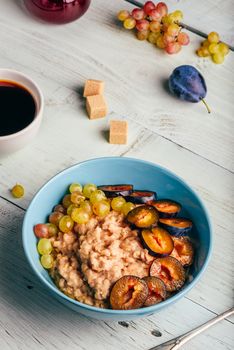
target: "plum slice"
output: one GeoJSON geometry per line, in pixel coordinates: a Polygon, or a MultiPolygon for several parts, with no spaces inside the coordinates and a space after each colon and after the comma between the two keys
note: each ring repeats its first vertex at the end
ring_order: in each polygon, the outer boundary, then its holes
{"type": "Polygon", "coordinates": [[[161,255],[169,255],[173,250],[174,246],[172,238],[168,232],[164,229],[159,227],[155,227],[150,230],[148,229],[142,230],[142,234],[141,232],[143,243],[149,251],[150,254],[154,256],[161,255]]]}
{"type": "Polygon", "coordinates": [[[128,195],[126,199],[131,202],[137,204],[144,204],[149,203],[149,204],[153,201],[157,199],[157,195],[156,192],[143,190],[135,190],[129,195],[128,195]]]}
{"type": "Polygon", "coordinates": [[[142,205],[137,207],[130,211],[127,215],[127,221],[132,224],[139,228],[148,228],[152,226],[153,225],[157,224],[159,217],[157,210],[152,206],[146,205],[142,205]]]}
{"type": "Polygon", "coordinates": [[[188,237],[172,237],[174,244],[174,248],[170,255],[171,256],[175,258],[179,261],[180,261],[183,266],[188,266],[192,264],[193,263],[194,253],[194,249],[192,244],[188,237]]]}
{"type": "Polygon", "coordinates": [[[154,201],[150,204],[152,205],[158,210],[160,218],[161,217],[175,217],[179,213],[181,209],[181,205],[177,202],[170,200],[166,199],[162,199],[160,200],[154,201]]]}
{"type": "Polygon", "coordinates": [[[148,292],[148,296],[144,304],[145,307],[160,303],[161,301],[165,300],[167,295],[166,288],[164,282],[160,279],[156,277],[152,276],[147,276],[149,277],[144,277],[143,280],[147,283],[149,294],[148,292]]]}
{"type": "Polygon", "coordinates": [[[136,276],[129,275],[125,275],[116,282],[113,287],[111,291],[110,298],[110,302],[112,309],[121,310],[126,310],[135,309],[139,308],[143,306],[148,296],[148,290],[147,283],[143,280],[136,276]]]}
{"type": "Polygon", "coordinates": [[[183,236],[187,234],[191,231],[193,224],[191,220],[184,218],[160,218],[159,221],[162,226],[172,235],[177,236],[183,236]]]}
{"type": "Polygon", "coordinates": [[[98,186],[98,189],[102,190],[106,195],[107,197],[111,198],[119,196],[127,196],[131,194],[133,190],[133,185],[129,184],[119,184],[115,185],[104,185],[98,186]]]}
{"type": "Polygon", "coordinates": [[[168,256],[169,257],[164,257],[155,259],[152,263],[150,269],[150,276],[154,276],[161,279],[164,283],[168,292],[173,292],[181,288],[183,285],[185,281],[185,271],[181,263],[176,259],[174,257],[168,256]]]}

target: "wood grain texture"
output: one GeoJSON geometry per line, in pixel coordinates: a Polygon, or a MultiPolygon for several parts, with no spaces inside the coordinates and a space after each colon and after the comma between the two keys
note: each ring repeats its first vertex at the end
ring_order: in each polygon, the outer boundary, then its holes
{"type": "MultiPolygon", "coordinates": [[[[0,195],[13,203],[0,199],[0,269],[2,280],[0,291],[0,332],[3,350],[54,349],[111,349],[147,349],[185,332],[209,319],[233,305],[233,215],[234,209],[233,176],[233,107],[232,98],[233,84],[232,77],[234,68],[233,53],[229,55],[222,66],[216,66],[209,61],[197,58],[193,53],[201,40],[195,35],[191,35],[191,45],[174,57],[166,56],[149,44],[136,41],[132,34],[122,29],[115,19],[116,12],[122,8],[133,9],[131,5],[122,0],[116,1],[93,1],[90,10],[81,20],[65,26],[52,26],[36,21],[24,12],[18,0],[1,0],[0,21],[0,66],[14,68],[28,74],[41,85],[46,101],[46,106],[43,123],[38,136],[31,145],[15,154],[0,160],[0,195]],[[108,323],[89,320],[67,309],[51,298],[31,271],[23,255],[20,236],[24,210],[17,208],[15,204],[25,209],[40,186],[58,171],[77,162],[90,158],[109,155],[137,157],[163,165],[181,176],[199,193],[209,209],[214,226],[214,253],[206,274],[195,288],[184,298],[176,304],[147,319],[129,323],[128,328],[116,323],[108,323]],[[170,96],[165,90],[165,80],[174,67],[185,63],[193,64],[201,70],[207,81],[209,91],[207,98],[213,113],[209,117],[201,105],[183,103],[170,96]],[[86,115],[82,93],[83,84],[86,78],[101,79],[106,81],[106,95],[110,110],[108,118],[91,122],[86,115]],[[129,145],[120,146],[107,144],[107,132],[111,118],[122,118],[129,121],[129,145]],[[17,181],[25,185],[27,195],[21,200],[12,199],[9,190],[17,181]]],[[[224,20],[219,20],[221,2],[217,0],[204,2],[183,0],[176,2],[170,0],[171,7],[182,8],[191,25],[198,21],[200,29],[209,31],[212,24],[228,39],[233,40],[232,17],[232,0],[222,2],[224,20]],[[206,14],[201,17],[201,6],[206,14]]],[[[185,346],[185,350],[227,350],[234,348],[233,318],[217,325],[185,346]]]]}

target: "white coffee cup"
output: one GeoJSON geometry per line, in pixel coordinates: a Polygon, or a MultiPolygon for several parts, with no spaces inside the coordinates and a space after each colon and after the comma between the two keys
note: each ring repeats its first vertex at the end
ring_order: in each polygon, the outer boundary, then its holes
{"type": "MultiPolygon", "coordinates": [[[[16,151],[20,149],[32,141],[35,137],[39,129],[42,120],[42,116],[44,107],[44,98],[40,89],[36,83],[24,74],[20,72],[8,69],[0,69],[0,81],[3,80],[15,82],[23,86],[30,92],[34,99],[36,106],[36,111],[35,116],[31,123],[26,127],[19,131],[15,133],[4,136],[0,136],[0,157],[16,151]]],[[[0,116],[0,129],[1,127],[1,118],[7,118],[7,114],[6,116],[0,116]]]]}

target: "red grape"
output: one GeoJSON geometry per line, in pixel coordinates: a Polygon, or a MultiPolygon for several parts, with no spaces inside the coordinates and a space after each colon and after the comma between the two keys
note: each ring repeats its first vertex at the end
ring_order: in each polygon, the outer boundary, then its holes
{"type": "Polygon", "coordinates": [[[136,9],[133,9],[132,13],[132,17],[136,20],[141,20],[145,18],[145,14],[143,9],[138,8],[134,8],[136,9]]]}
{"type": "Polygon", "coordinates": [[[168,43],[165,48],[165,51],[169,54],[173,54],[178,53],[181,49],[181,45],[177,42],[170,42],[172,43],[168,43]]]}
{"type": "Polygon", "coordinates": [[[137,21],[136,25],[136,29],[139,31],[144,31],[149,29],[149,21],[148,21],[144,19],[142,20],[137,21]]]}
{"type": "Polygon", "coordinates": [[[175,38],[167,33],[165,33],[163,37],[164,41],[164,42],[166,45],[175,41],[175,38]]]}
{"type": "Polygon", "coordinates": [[[149,16],[151,19],[152,20],[161,20],[161,16],[162,17],[160,13],[155,9],[151,9],[149,12],[149,16]]]}
{"type": "Polygon", "coordinates": [[[148,1],[144,4],[143,9],[147,16],[148,15],[149,15],[150,10],[155,9],[155,6],[153,2],[152,1],[148,1]]]}
{"type": "Polygon", "coordinates": [[[190,39],[188,35],[189,34],[183,33],[185,32],[180,32],[178,35],[177,39],[178,43],[184,46],[188,45],[190,41],[190,39]]]}
{"type": "Polygon", "coordinates": [[[156,10],[160,13],[162,17],[166,15],[167,15],[168,11],[168,9],[167,5],[163,2],[159,2],[156,6],[156,10]]]}
{"type": "Polygon", "coordinates": [[[33,229],[34,231],[35,236],[39,238],[49,238],[49,230],[47,225],[45,224],[36,224],[33,229]]]}

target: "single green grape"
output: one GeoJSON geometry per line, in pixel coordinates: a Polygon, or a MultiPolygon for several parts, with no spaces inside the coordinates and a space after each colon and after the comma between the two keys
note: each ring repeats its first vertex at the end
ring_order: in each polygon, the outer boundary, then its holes
{"type": "Polygon", "coordinates": [[[179,10],[175,10],[177,11],[174,11],[171,15],[175,22],[180,22],[183,18],[183,12],[179,10]]]}
{"type": "Polygon", "coordinates": [[[90,202],[93,204],[98,201],[103,200],[106,198],[105,193],[101,190],[97,190],[93,192],[92,192],[90,196],[90,202]]]}
{"type": "Polygon", "coordinates": [[[219,42],[218,49],[219,47],[219,52],[224,55],[227,55],[229,52],[229,48],[227,44],[221,42],[220,44],[219,42]]]}
{"type": "Polygon", "coordinates": [[[40,261],[41,261],[41,265],[46,269],[49,269],[53,267],[54,259],[52,255],[48,254],[44,254],[43,256],[42,254],[40,261]]]}
{"type": "Polygon", "coordinates": [[[84,209],[87,213],[88,212],[89,215],[91,216],[93,212],[91,203],[89,202],[91,201],[86,200],[85,201],[81,203],[80,208],[84,209]]]}
{"type": "Polygon", "coordinates": [[[83,202],[85,200],[85,196],[80,192],[74,191],[76,192],[72,192],[70,196],[70,199],[73,204],[75,204],[80,205],[82,201],[83,202]]]}
{"type": "Polygon", "coordinates": [[[141,41],[144,40],[146,40],[148,37],[150,33],[150,32],[149,30],[145,30],[143,31],[137,31],[136,34],[137,39],[141,41]]]}
{"type": "Polygon", "coordinates": [[[62,202],[63,206],[66,208],[68,208],[70,204],[71,205],[72,204],[71,200],[71,196],[72,195],[68,194],[64,196],[62,202]]]}
{"type": "Polygon", "coordinates": [[[213,43],[209,45],[208,49],[211,54],[215,54],[215,53],[219,52],[219,45],[217,43],[213,43]]]}
{"type": "Polygon", "coordinates": [[[91,193],[97,190],[97,186],[94,184],[86,184],[83,189],[83,193],[86,198],[90,198],[91,193]]]}
{"type": "Polygon", "coordinates": [[[212,57],[213,62],[217,64],[222,64],[224,61],[224,55],[218,52],[218,53],[213,54],[212,57]]]}
{"type": "Polygon", "coordinates": [[[117,16],[117,18],[121,21],[123,21],[129,17],[130,17],[130,13],[126,10],[123,10],[119,11],[119,12],[117,16]]]}
{"type": "Polygon", "coordinates": [[[129,30],[133,29],[136,25],[136,21],[135,19],[130,17],[130,18],[125,19],[123,22],[123,24],[124,28],[129,30]]]}
{"type": "Polygon", "coordinates": [[[24,187],[22,185],[18,184],[16,184],[11,190],[11,195],[12,193],[13,197],[18,198],[20,198],[24,196],[24,187]]]}
{"type": "Polygon", "coordinates": [[[148,37],[147,39],[150,43],[155,44],[156,44],[157,40],[160,35],[160,32],[156,33],[157,32],[151,32],[148,37]]]}
{"type": "Polygon", "coordinates": [[[121,211],[126,217],[128,213],[135,208],[135,205],[131,202],[128,202],[124,203],[121,209],[121,211]]]}
{"type": "Polygon", "coordinates": [[[210,43],[208,39],[204,40],[202,43],[202,47],[209,47],[210,43]]]}
{"type": "Polygon", "coordinates": [[[41,238],[38,243],[37,248],[40,255],[49,254],[52,252],[52,245],[49,239],[45,238],[41,238]]]}
{"type": "Polygon", "coordinates": [[[218,43],[220,41],[219,34],[216,32],[210,32],[208,36],[208,41],[211,43],[218,43]]]}
{"type": "Polygon", "coordinates": [[[60,231],[63,231],[61,232],[66,233],[72,230],[74,225],[74,221],[72,219],[69,215],[65,215],[60,219],[59,223],[59,227],[60,231]]]}
{"type": "Polygon", "coordinates": [[[54,212],[52,212],[49,217],[49,223],[53,224],[57,226],[59,226],[59,222],[60,220],[64,215],[64,214],[58,211],[54,212]]]}
{"type": "Polygon", "coordinates": [[[73,204],[71,204],[67,209],[67,213],[70,217],[71,216],[72,210],[79,207],[77,206],[79,205],[73,204]]]}
{"type": "Polygon", "coordinates": [[[49,223],[46,224],[48,228],[49,236],[50,237],[56,236],[58,233],[58,228],[55,224],[49,223]]]}
{"type": "Polygon", "coordinates": [[[113,210],[120,212],[123,205],[124,203],[125,205],[126,201],[123,197],[119,196],[114,198],[113,198],[111,202],[111,206],[113,210]]]}
{"type": "Polygon", "coordinates": [[[71,216],[73,221],[79,224],[85,224],[89,221],[90,217],[89,213],[84,209],[82,208],[76,208],[72,210],[71,216]]]}
{"type": "Polygon", "coordinates": [[[82,192],[82,185],[78,183],[72,183],[69,188],[70,193],[77,192],[82,192]]]}
{"type": "Polygon", "coordinates": [[[110,203],[108,201],[104,200],[98,202],[95,202],[93,205],[93,211],[96,215],[100,217],[104,217],[109,214],[110,210],[110,203]]]}

